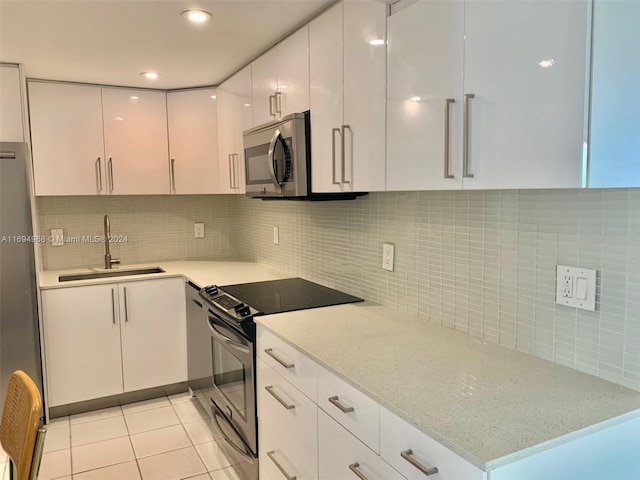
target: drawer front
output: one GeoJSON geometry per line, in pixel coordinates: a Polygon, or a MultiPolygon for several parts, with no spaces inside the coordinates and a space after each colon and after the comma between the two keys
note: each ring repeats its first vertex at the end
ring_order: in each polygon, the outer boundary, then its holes
{"type": "Polygon", "coordinates": [[[364,478],[368,480],[404,480],[404,478],[380,457],[341,426],[324,412],[321,409],[318,413],[319,435],[319,480],[356,480],[364,478]],[[357,472],[364,476],[359,477],[357,472]]]}
{"type": "Polygon", "coordinates": [[[317,393],[317,367],[316,363],[282,340],[258,325],[257,344],[258,348],[257,355],[276,371],[307,396],[315,402],[317,393]]]}
{"type": "Polygon", "coordinates": [[[298,479],[317,479],[317,406],[296,388],[263,361],[258,359],[258,402],[260,471],[261,479],[283,480],[284,475],[277,467],[276,463],[282,467],[287,474],[298,479]]]}
{"type": "Polygon", "coordinates": [[[421,471],[418,464],[427,469],[438,468],[437,474],[428,477],[436,480],[483,480],[483,472],[474,466],[414,427],[381,406],[380,423],[380,434],[381,442],[380,449],[382,458],[391,465],[409,480],[425,480],[428,476],[421,471]],[[402,457],[403,452],[407,458],[402,457]],[[415,461],[417,465],[411,464],[415,461]]]}
{"type": "Polygon", "coordinates": [[[318,366],[318,405],[339,423],[374,451],[379,454],[380,438],[379,422],[380,408],[376,402],[322,367],[318,366]]]}

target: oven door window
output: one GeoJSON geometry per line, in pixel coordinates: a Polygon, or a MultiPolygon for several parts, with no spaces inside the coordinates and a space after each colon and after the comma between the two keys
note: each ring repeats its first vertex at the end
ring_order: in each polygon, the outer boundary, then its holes
{"type": "Polygon", "coordinates": [[[245,421],[247,411],[246,384],[247,380],[246,375],[247,368],[252,368],[252,365],[246,365],[217,339],[212,336],[212,353],[213,383],[225,397],[228,401],[241,416],[245,421]]]}
{"type": "MultiPolygon", "coordinates": [[[[261,145],[245,149],[246,177],[246,184],[251,185],[275,184],[274,180],[271,175],[270,164],[273,160],[269,158],[269,144],[261,145]]],[[[278,183],[283,183],[291,181],[292,175],[293,162],[291,157],[292,147],[292,138],[281,138],[274,146],[274,174],[278,183]]]]}

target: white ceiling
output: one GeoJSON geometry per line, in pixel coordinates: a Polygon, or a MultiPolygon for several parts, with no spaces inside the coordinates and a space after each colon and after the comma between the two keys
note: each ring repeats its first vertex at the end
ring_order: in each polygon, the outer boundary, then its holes
{"type": "Polygon", "coordinates": [[[0,0],[0,62],[24,63],[27,76],[33,78],[152,88],[171,89],[218,84],[328,6],[334,0],[0,0]],[[189,9],[203,9],[213,14],[213,20],[203,25],[194,25],[181,17],[181,12],[189,9]],[[158,80],[149,81],[140,76],[141,71],[157,71],[162,75],[158,80]]]}

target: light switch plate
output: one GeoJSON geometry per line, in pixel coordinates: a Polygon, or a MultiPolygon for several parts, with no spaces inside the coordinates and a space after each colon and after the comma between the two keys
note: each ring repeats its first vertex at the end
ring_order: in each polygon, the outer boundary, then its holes
{"type": "Polygon", "coordinates": [[[556,303],[567,306],[591,311],[595,311],[596,270],[557,265],[556,303]]]}
{"type": "Polygon", "coordinates": [[[51,245],[54,246],[63,246],[64,244],[64,236],[63,229],[51,229],[51,245]]]}
{"type": "Polygon", "coordinates": [[[383,252],[382,269],[389,271],[394,271],[394,244],[384,243],[383,246],[383,252]]]}
{"type": "Polygon", "coordinates": [[[206,224],[198,222],[194,224],[195,228],[194,227],[195,233],[195,238],[204,238],[205,236],[205,225],[206,224]]]}

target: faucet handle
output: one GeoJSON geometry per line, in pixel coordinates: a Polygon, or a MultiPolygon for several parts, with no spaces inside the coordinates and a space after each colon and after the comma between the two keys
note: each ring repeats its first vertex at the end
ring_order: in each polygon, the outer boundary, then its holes
{"type": "Polygon", "coordinates": [[[121,264],[120,259],[111,259],[110,261],[112,265],[115,264],[121,264]]]}

